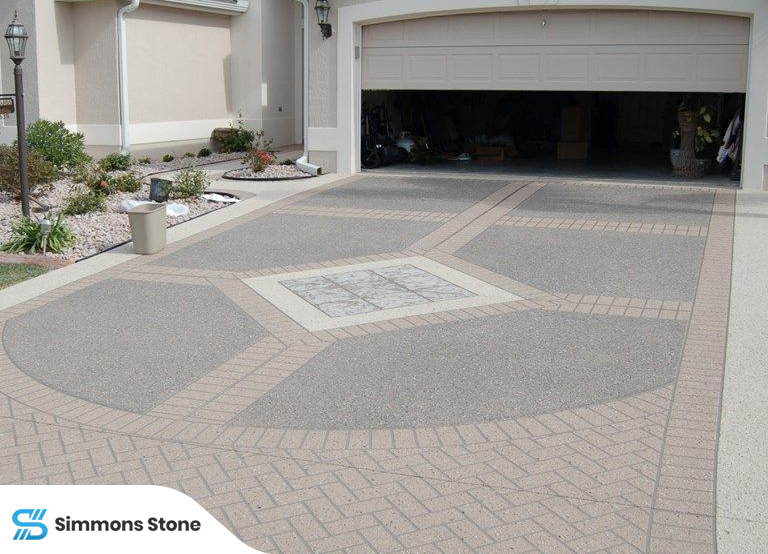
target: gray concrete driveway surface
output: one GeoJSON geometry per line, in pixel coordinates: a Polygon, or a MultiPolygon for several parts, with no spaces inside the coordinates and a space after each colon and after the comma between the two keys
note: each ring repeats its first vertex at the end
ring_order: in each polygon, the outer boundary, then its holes
{"type": "MultiPolygon", "coordinates": [[[[716,501],[718,446],[734,245],[735,190],[713,187],[526,182],[485,175],[370,175],[331,180],[177,241],[156,255],[135,257],[0,311],[0,484],[152,484],[173,487],[191,496],[248,545],[265,552],[378,553],[715,553],[719,528],[739,537],[766,523],[759,507],[745,513],[732,498],[722,529],[716,501]]],[[[737,491],[740,472],[719,452],[737,491]]],[[[730,551],[727,537],[721,539],[721,553],[730,551]]]]}

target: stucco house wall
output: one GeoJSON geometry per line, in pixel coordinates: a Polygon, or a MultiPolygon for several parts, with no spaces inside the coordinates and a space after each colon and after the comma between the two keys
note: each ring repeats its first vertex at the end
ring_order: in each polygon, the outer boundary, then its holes
{"type": "MultiPolygon", "coordinates": [[[[26,113],[28,118],[38,119],[39,115],[37,56],[38,48],[35,40],[29,40],[27,46],[27,58],[23,66],[24,72],[26,113]]],[[[36,9],[35,0],[4,0],[0,5],[0,21],[7,25],[13,18],[14,12],[18,12],[18,21],[29,22],[34,26],[36,9]]],[[[8,51],[3,38],[3,44],[0,51],[0,93],[14,93],[14,82],[13,63],[8,57],[8,51]]],[[[0,143],[9,143],[16,139],[16,123],[15,114],[8,118],[0,120],[0,143]]],[[[3,33],[6,27],[2,26],[3,33]]]]}
{"type": "Polygon", "coordinates": [[[227,126],[232,116],[230,93],[231,67],[230,16],[146,4],[127,16],[128,72],[128,93],[131,127],[131,139],[134,144],[167,140],[191,140],[208,137],[214,127],[227,126]]]}
{"type": "Polygon", "coordinates": [[[45,54],[36,58],[38,86],[36,91],[39,95],[40,117],[51,120],[61,120],[73,125],[77,120],[77,108],[75,92],[76,76],[74,57],[75,32],[72,5],[41,0],[35,0],[35,30],[34,39],[38,51],[45,54]]]}
{"type": "MultiPolygon", "coordinates": [[[[214,127],[227,126],[232,120],[230,15],[141,3],[139,10],[126,16],[128,63],[128,99],[132,145],[171,141],[208,140],[214,127]]],[[[117,11],[127,2],[112,0],[79,1],[35,0],[17,0],[0,6],[0,21],[10,21],[15,8],[30,34],[24,66],[28,122],[43,118],[63,121],[71,128],[85,133],[87,144],[114,147],[120,146],[117,27],[117,11]]],[[[0,75],[3,91],[13,91],[12,62],[1,57],[0,75]]],[[[16,139],[15,118],[0,123],[0,142],[10,142],[16,139]]]]}
{"type": "Polygon", "coordinates": [[[246,14],[231,19],[232,39],[232,102],[234,118],[241,116],[247,127],[254,129],[263,129],[268,137],[272,138],[275,145],[295,144],[302,141],[302,88],[301,73],[302,69],[301,48],[301,6],[293,0],[253,0],[246,14]]]}
{"type": "MultiPolygon", "coordinates": [[[[72,4],[73,57],[75,65],[75,93],[77,109],[76,122],[64,121],[76,126],[78,130],[85,133],[87,144],[113,145],[119,142],[119,117],[117,76],[118,72],[117,59],[117,41],[115,19],[117,8],[117,1],[101,1],[72,4]]],[[[47,56],[57,55],[53,47],[50,52],[40,53],[47,56]]],[[[64,50],[66,43],[62,38],[60,49],[64,50]]]]}

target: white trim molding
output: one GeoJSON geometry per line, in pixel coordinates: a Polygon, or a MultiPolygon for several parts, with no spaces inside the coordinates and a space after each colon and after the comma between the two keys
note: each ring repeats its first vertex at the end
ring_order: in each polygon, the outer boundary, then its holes
{"type": "MultiPolygon", "coordinates": [[[[337,45],[337,126],[336,147],[331,149],[337,151],[337,170],[341,175],[359,172],[360,127],[361,59],[356,59],[355,49],[361,47],[362,25],[396,20],[455,14],[518,10],[545,9],[600,9],[667,10],[740,16],[751,19],[751,34],[749,46],[749,65],[742,179],[742,184],[746,189],[759,190],[767,188],[768,142],[768,74],[765,70],[768,65],[768,3],[763,0],[477,0],[469,4],[464,0],[379,0],[338,8],[335,30],[337,45]]],[[[330,137],[329,132],[316,135],[319,143],[330,137]]],[[[312,150],[320,149],[310,139],[308,147],[312,150]]]]}
{"type": "MultiPolygon", "coordinates": [[[[144,0],[145,3],[192,10],[231,15],[235,15],[243,13],[247,11],[250,4],[250,0],[156,0],[144,0]]],[[[57,1],[76,2],[85,2],[94,0],[59,0],[57,1]]]]}

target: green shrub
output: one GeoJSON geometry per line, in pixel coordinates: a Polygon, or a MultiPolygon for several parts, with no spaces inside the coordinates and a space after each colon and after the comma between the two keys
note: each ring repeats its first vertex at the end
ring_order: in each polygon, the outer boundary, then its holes
{"type": "Polygon", "coordinates": [[[83,184],[89,189],[95,193],[103,195],[107,195],[111,192],[110,181],[110,176],[105,170],[100,167],[100,164],[87,164],[73,174],[72,179],[74,182],[83,184]]]}
{"type": "Polygon", "coordinates": [[[106,195],[96,193],[92,189],[74,193],[65,199],[62,211],[67,215],[74,215],[104,211],[106,207],[106,195]]]}
{"type": "MultiPolygon", "coordinates": [[[[40,195],[51,190],[53,181],[59,176],[55,166],[44,158],[38,151],[30,151],[27,159],[29,188],[30,195],[40,195]]],[[[15,146],[0,145],[0,191],[16,197],[20,196],[21,192],[18,151],[15,146]]]]}
{"type": "Polygon", "coordinates": [[[281,165],[295,165],[295,161],[291,159],[284,159],[281,163],[281,165]]]}
{"type": "Polygon", "coordinates": [[[187,168],[179,171],[176,175],[170,187],[169,196],[170,199],[180,199],[195,198],[201,195],[205,190],[210,182],[207,175],[203,170],[191,168],[187,168]]]}
{"type": "Polygon", "coordinates": [[[125,171],[129,169],[131,164],[131,158],[129,154],[112,153],[103,158],[98,162],[99,168],[106,172],[117,171],[125,171]]]}
{"type": "Polygon", "coordinates": [[[147,165],[151,164],[152,161],[150,157],[142,157],[137,160],[137,163],[143,165],[147,165]]]}
{"type": "MultiPolygon", "coordinates": [[[[43,234],[39,222],[22,216],[12,227],[11,239],[0,247],[2,251],[17,253],[25,252],[32,253],[42,251],[43,241],[43,234]]],[[[47,250],[53,253],[58,253],[74,244],[75,239],[71,230],[62,220],[61,212],[53,222],[47,241],[47,250]]],[[[51,215],[47,213],[46,218],[51,219],[51,215]]]]}
{"type": "Polygon", "coordinates": [[[219,149],[221,153],[245,152],[252,148],[256,135],[254,131],[245,128],[244,123],[242,119],[238,119],[237,126],[231,124],[228,130],[215,136],[219,144],[219,149]]]}
{"type": "Polygon", "coordinates": [[[120,174],[113,175],[108,178],[109,188],[114,192],[134,193],[141,189],[141,180],[135,173],[129,172],[120,174]]]}
{"type": "Polygon", "coordinates": [[[165,162],[170,162],[174,160],[175,159],[173,155],[171,154],[167,154],[162,157],[162,161],[165,162]]]}
{"type": "Polygon", "coordinates": [[[74,171],[71,176],[72,181],[76,183],[86,183],[93,178],[93,176],[100,172],[96,164],[90,163],[81,166],[74,171]]]}
{"type": "Polygon", "coordinates": [[[75,133],[68,130],[62,121],[53,122],[41,119],[27,126],[27,143],[30,149],[35,151],[58,169],[74,169],[89,161],[90,157],[85,152],[84,137],[83,133],[75,133]]]}
{"type": "Polygon", "coordinates": [[[185,152],[187,153],[183,154],[182,158],[194,158],[195,156],[195,154],[191,152],[185,152]]]}
{"type": "Polygon", "coordinates": [[[197,155],[198,158],[202,158],[211,156],[212,153],[210,149],[209,149],[205,147],[200,149],[197,155]]]}

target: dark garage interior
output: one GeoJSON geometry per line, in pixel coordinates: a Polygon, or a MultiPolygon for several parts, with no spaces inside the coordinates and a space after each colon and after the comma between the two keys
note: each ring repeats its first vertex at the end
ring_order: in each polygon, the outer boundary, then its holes
{"type": "Polygon", "coordinates": [[[519,91],[399,91],[370,90],[362,93],[362,166],[367,169],[408,164],[412,170],[422,166],[453,168],[466,171],[527,175],[589,178],[671,180],[672,164],[679,146],[677,112],[682,103],[700,114],[697,130],[696,157],[703,170],[703,182],[737,185],[740,175],[740,135],[738,125],[732,124],[739,113],[743,119],[744,94],[645,92],[519,91]],[[723,143],[729,143],[727,154],[720,151],[723,143]]]}

